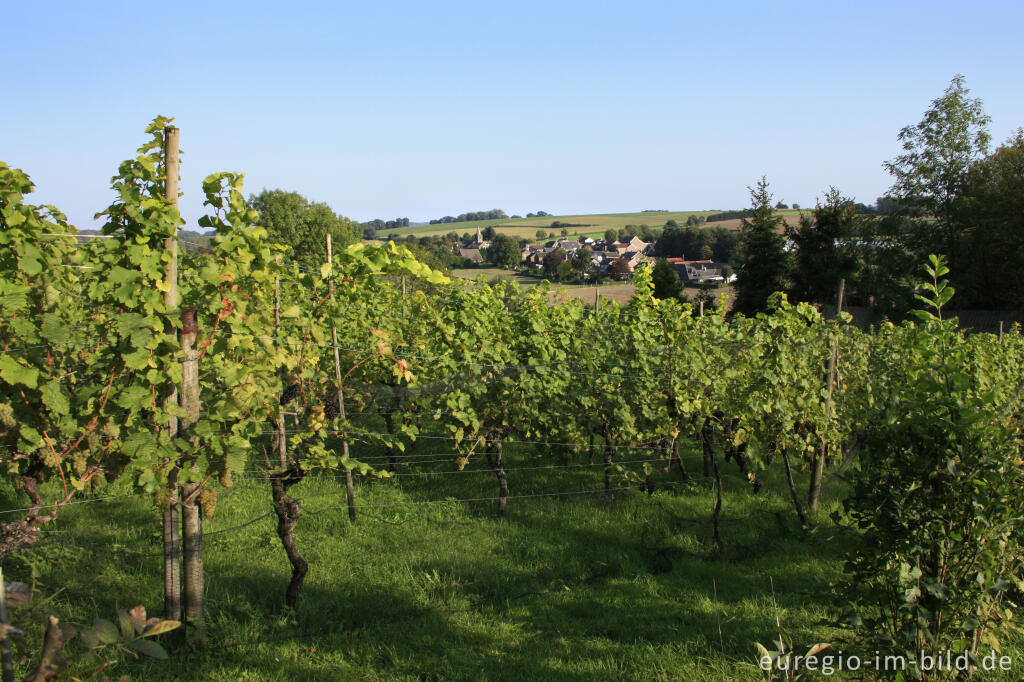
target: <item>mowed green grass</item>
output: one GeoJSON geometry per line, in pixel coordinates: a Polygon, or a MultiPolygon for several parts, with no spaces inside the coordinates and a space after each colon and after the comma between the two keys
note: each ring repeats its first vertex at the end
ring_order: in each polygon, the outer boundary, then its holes
{"type": "MultiPolygon", "coordinates": [[[[599,294],[603,301],[614,300],[625,305],[635,293],[635,285],[630,282],[608,282],[597,287],[584,284],[568,284],[552,282],[549,297],[554,301],[571,297],[581,299],[586,303],[593,304],[599,294]]],[[[466,268],[452,270],[452,274],[463,279],[476,280],[482,276],[490,283],[496,280],[517,282],[522,290],[544,283],[545,279],[522,274],[516,271],[499,268],[466,268]]]]}
{"type": "MultiPolygon", "coordinates": [[[[580,299],[586,303],[593,304],[599,294],[602,300],[614,300],[623,305],[627,304],[635,292],[635,285],[631,282],[618,282],[610,281],[599,286],[587,285],[552,283],[550,297],[554,300],[570,297],[580,299]]],[[[543,279],[500,268],[491,267],[489,268],[475,268],[453,269],[451,274],[464,279],[475,280],[483,276],[489,283],[498,280],[509,280],[517,282],[522,289],[542,283],[543,279]]],[[[732,286],[722,286],[711,291],[717,300],[724,294],[726,308],[730,306],[736,294],[732,286]]],[[[700,291],[698,286],[685,286],[684,291],[690,300],[695,300],[700,291]]]]}
{"type": "MultiPolygon", "coordinates": [[[[726,547],[719,557],[711,544],[712,485],[701,473],[698,455],[689,452],[684,462],[696,480],[683,485],[677,471],[656,473],[658,490],[650,496],[618,478],[612,498],[601,492],[602,475],[585,451],[572,457],[557,447],[507,446],[511,505],[504,516],[496,515],[496,478],[475,460],[460,474],[437,441],[434,447],[419,446],[394,479],[357,481],[358,522],[350,524],[344,506],[344,486],[331,475],[313,476],[292,489],[305,510],[296,530],[298,545],[311,567],[296,611],[282,605],[290,570],[277,538],[266,481],[243,477],[221,494],[214,518],[206,522],[205,565],[209,642],[205,652],[177,648],[168,662],[121,660],[110,673],[148,680],[613,680],[759,680],[754,644],[778,637],[777,617],[788,644],[805,647],[822,640],[851,651],[828,608],[832,582],[841,575],[841,557],[854,538],[828,521],[837,501],[828,497],[811,534],[799,528],[779,476],[769,471],[766,488],[755,496],[733,465],[727,467],[722,529],[726,547]]],[[[138,495],[67,508],[24,558],[4,557],[5,579],[29,580],[33,568],[39,594],[63,591],[46,609],[71,622],[84,622],[142,602],[155,615],[162,605],[159,521],[148,499],[138,495]]],[[[622,451],[617,455],[625,470],[638,472],[647,453],[622,451]]],[[[22,505],[21,497],[4,487],[3,509],[22,505]]],[[[32,628],[29,641],[38,642],[39,628],[32,628]]],[[[1019,665],[1007,679],[1020,679],[1019,665]]]]}

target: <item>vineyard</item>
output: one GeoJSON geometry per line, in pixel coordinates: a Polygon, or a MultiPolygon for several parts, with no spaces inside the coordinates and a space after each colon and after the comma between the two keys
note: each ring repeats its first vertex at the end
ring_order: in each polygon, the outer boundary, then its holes
{"type": "Polygon", "coordinates": [[[848,652],[955,650],[979,665],[984,652],[1017,650],[1014,610],[1022,594],[1024,340],[1019,330],[968,336],[942,314],[953,295],[943,257],[922,264],[919,321],[864,330],[776,294],[772,314],[699,316],[688,304],[653,298],[649,274],[640,269],[630,303],[552,300],[547,286],[475,285],[432,271],[395,244],[332,249],[319,269],[300,267],[266,237],[243,195],[241,175],[220,172],[201,184],[209,211],[198,227],[215,232],[209,247],[180,248],[176,130],[157,118],[137,155],[120,166],[100,236],[83,240],[55,207],[30,205],[28,176],[0,162],[0,448],[5,471],[0,541],[4,578],[31,592],[31,601],[8,598],[24,635],[6,634],[5,670],[42,679],[107,670],[145,677],[238,679],[250,654],[259,679],[474,679],[484,667],[490,679],[755,679],[788,673],[759,671],[757,643],[779,669],[795,647],[844,642],[848,652]],[[124,617],[79,628],[73,641],[45,611],[85,623],[120,611],[124,617]],[[133,625],[131,607],[141,603],[164,620],[133,625]],[[323,650],[325,637],[344,642],[334,658],[323,650]],[[534,626],[531,638],[497,631],[534,626]],[[799,625],[776,618],[791,607],[799,625]],[[402,637],[380,630],[397,621],[402,637]]]}

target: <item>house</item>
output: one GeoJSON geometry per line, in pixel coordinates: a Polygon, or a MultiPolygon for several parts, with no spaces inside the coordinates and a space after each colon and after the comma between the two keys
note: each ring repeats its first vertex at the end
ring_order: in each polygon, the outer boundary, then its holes
{"type": "Polygon", "coordinates": [[[608,249],[621,253],[634,251],[643,253],[650,249],[653,254],[653,245],[649,244],[638,237],[634,236],[627,242],[617,241],[608,246],[608,249]]]}
{"type": "Polygon", "coordinates": [[[458,253],[461,257],[469,260],[478,265],[484,262],[484,259],[479,248],[458,248],[458,253]]]}
{"type": "Polygon", "coordinates": [[[647,258],[645,254],[641,251],[627,251],[620,256],[629,264],[631,271],[644,262],[646,262],[647,258]]]}
{"type": "Polygon", "coordinates": [[[699,264],[711,264],[712,260],[687,260],[683,258],[675,257],[666,258],[666,262],[674,268],[681,279],[685,281],[688,279],[688,275],[687,268],[692,265],[699,264]]]}
{"type": "Polygon", "coordinates": [[[534,250],[529,252],[522,258],[522,263],[531,268],[538,269],[543,268],[543,258],[545,254],[539,250],[534,250]]]}
{"type": "Polygon", "coordinates": [[[690,284],[699,284],[705,282],[724,284],[734,282],[737,276],[731,272],[726,276],[726,268],[730,267],[728,263],[717,263],[710,260],[702,260],[698,261],[682,261],[684,269],[680,276],[690,284]]]}

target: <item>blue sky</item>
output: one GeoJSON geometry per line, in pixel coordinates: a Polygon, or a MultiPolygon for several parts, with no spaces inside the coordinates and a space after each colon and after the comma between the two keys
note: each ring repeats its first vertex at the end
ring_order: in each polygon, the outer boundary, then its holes
{"type": "Polygon", "coordinates": [[[1020,2],[641,2],[521,2],[59,3],[8,3],[4,10],[4,103],[0,110],[0,159],[29,173],[38,187],[34,202],[55,204],[83,229],[110,200],[109,179],[144,139],[142,131],[156,114],[173,116],[182,130],[184,213],[192,227],[201,211],[201,178],[220,169],[245,172],[247,193],[271,187],[295,190],[357,220],[408,217],[414,221],[494,207],[521,214],[542,209],[553,214],[744,207],[748,188],[765,174],[777,199],[809,205],[831,185],[869,204],[891,184],[881,164],[898,153],[898,129],[916,122],[959,72],[992,119],[993,139],[1000,143],[1024,122],[1024,51],[1020,38],[1024,7],[1020,2]]]}

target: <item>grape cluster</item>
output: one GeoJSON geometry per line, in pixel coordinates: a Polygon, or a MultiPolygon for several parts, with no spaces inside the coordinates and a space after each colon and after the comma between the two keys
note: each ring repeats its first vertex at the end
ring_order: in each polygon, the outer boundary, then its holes
{"type": "Polygon", "coordinates": [[[296,383],[289,386],[283,391],[278,402],[281,406],[285,406],[295,398],[299,394],[301,389],[299,384],[296,383]]]}
{"type": "Polygon", "coordinates": [[[324,414],[327,419],[334,419],[338,414],[338,405],[336,401],[325,401],[324,406],[324,414]]]}

